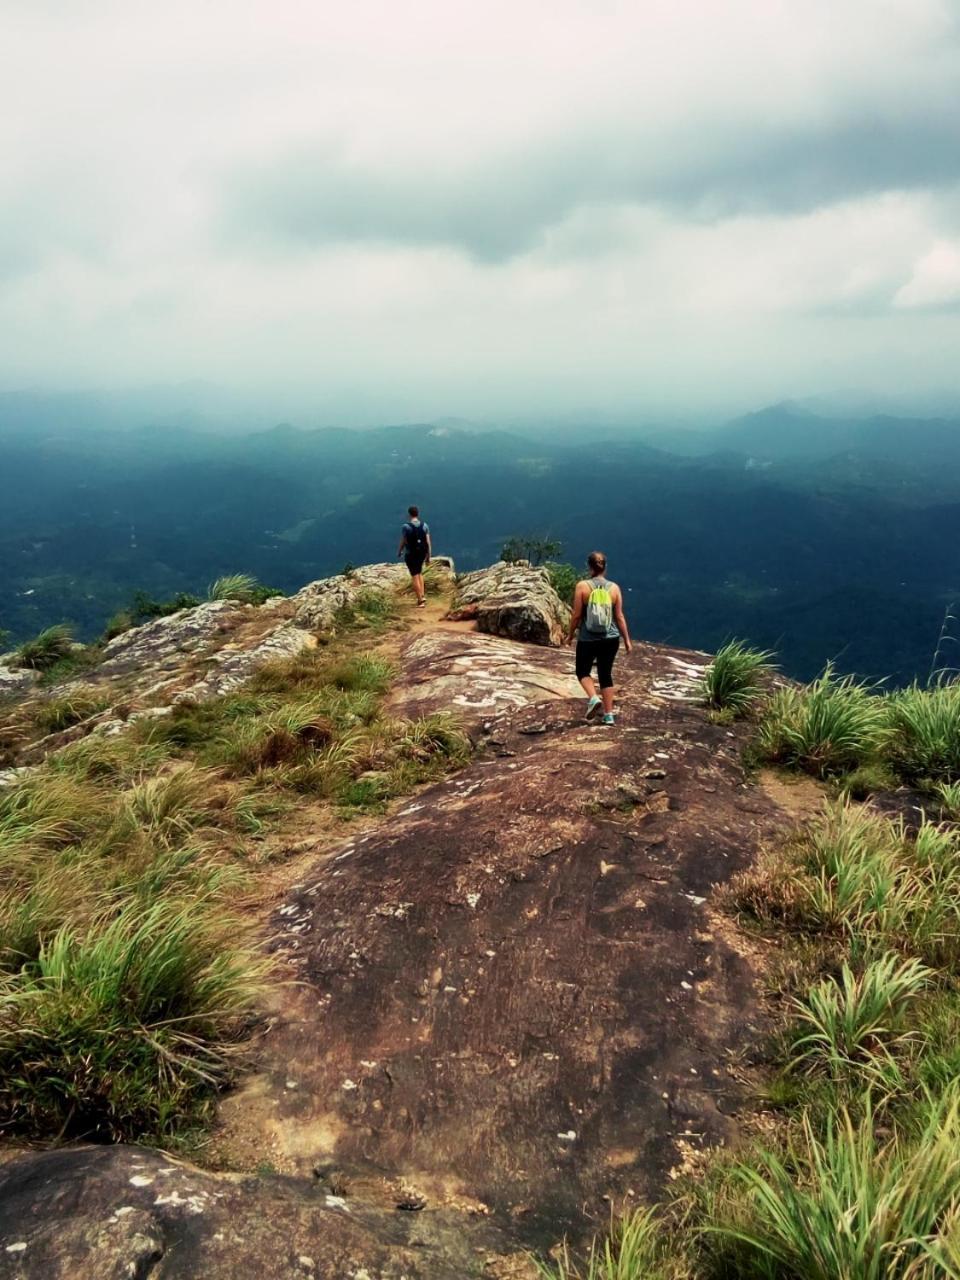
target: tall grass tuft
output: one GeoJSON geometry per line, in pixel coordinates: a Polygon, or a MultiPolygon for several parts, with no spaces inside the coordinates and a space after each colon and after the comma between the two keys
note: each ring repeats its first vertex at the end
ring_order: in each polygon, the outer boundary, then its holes
{"type": "Polygon", "coordinates": [[[565,1241],[556,1265],[535,1262],[542,1280],[657,1280],[668,1273],[668,1246],[655,1212],[650,1209],[637,1209],[614,1221],[608,1235],[594,1241],[586,1257],[581,1261],[576,1260],[565,1241]]]}
{"type": "Polygon", "coordinates": [[[327,667],[324,673],[325,682],[334,688],[345,691],[365,691],[378,694],[384,693],[389,687],[395,673],[390,663],[378,658],[362,654],[357,656],[346,658],[327,667]]]}
{"type": "Polygon", "coordinates": [[[266,970],[265,962],[236,939],[243,936],[238,920],[205,907],[203,900],[154,902],[146,911],[134,902],[108,921],[85,932],[65,926],[43,943],[35,962],[0,980],[0,1119],[6,1128],[23,1133],[122,1139],[166,1131],[230,1076],[234,1047],[242,1036],[266,970]]]}
{"type": "Polygon", "coordinates": [[[233,601],[239,603],[253,603],[261,589],[255,576],[244,573],[236,573],[219,577],[208,588],[207,598],[211,601],[233,601]]]}
{"type": "Polygon", "coordinates": [[[884,702],[870,687],[851,676],[839,677],[829,664],[821,677],[803,689],[781,688],[771,699],[761,723],[758,740],[758,751],[764,759],[801,769],[822,778],[855,769],[875,755],[882,739],[885,725],[884,702]]]}
{"type": "Polygon", "coordinates": [[[925,689],[915,684],[886,699],[886,721],[883,745],[884,755],[898,774],[909,782],[936,782],[948,783],[960,781],[960,680],[942,682],[925,689]]]}
{"type": "Polygon", "coordinates": [[[932,1280],[940,1274],[930,1254],[960,1200],[960,1123],[956,1090],[940,1100],[928,1101],[923,1128],[914,1142],[898,1134],[880,1138],[870,1107],[858,1125],[844,1109],[829,1117],[820,1136],[808,1113],[802,1120],[800,1138],[792,1142],[785,1154],[759,1149],[754,1162],[737,1164],[732,1176],[742,1195],[721,1221],[705,1229],[735,1258],[735,1274],[747,1278],[813,1280],[932,1280]]]}
{"type": "Polygon", "coordinates": [[[215,815],[222,819],[224,799],[221,789],[217,788],[215,775],[208,770],[187,766],[172,773],[142,778],[123,795],[117,819],[122,824],[126,823],[142,832],[160,848],[169,848],[186,840],[197,830],[212,825],[215,815]]]}
{"type": "Polygon", "coordinates": [[[902,826],[847,802],[829,807],[820,823],[776,858],[765,860],[733,881],[730,893],[738,908],[762,920],[780,919],[794,928],[822,939],[833,938],[847,946],[853,961],[874,959],[879,951],[897,951],[933,967],[960,973],[960,834],[954,829],[923,822],[912,840],[902,826]]]}
{"type": "Polygon", "coordinates": [[[953,783],[938,783],[934,789],[935,793],[939,799],[945,816],[950,820],[955,822],[960,821],[960,782],[953,783]]]}
{"type": "Polygon", "coordinates": [[[737,715],[744,714],[753,707],[764,693],[764,677],[768,677],[775,669],[769,660],[774,656],[771,652],[752,649],[735,638],[720,648],[704,674],[700,693],[708,705],[719,711],[730,711],[737,715]]]}
{"type": "Polygon", "coordinates": [[[25,642],[16,650],[15,661],[18,666],[42,672],[48,671],[71,654],[73,646],[73,636],[71,628],[64,623],[50,627],[39,633],[34,639],[25,642]]]}
{"type": "Polygon", "coordinates": [[[456,718],[448,713],[436,712],[413,721],[402,723],[400,727],[400,735],[394,743],[398,756],[426,760],[439,755],[456,764],[465,764],[471,753],[471,744],[456,718]]]}
{"type": "Polygon", "coordinates": [[[46,699],[38,705],[34,713],[34,722],[41,731],[47,734],[59,732],[80,723],[106,709],[110,704],[110,698],[94,689],[81,686],[61,696],[46,699]]]}
{"type": "Polygon", "coordinates": [[[793,1006],[798,1017],[800,1034],[794,1039],[792,1066],[810,1068],[823,1066],[834,1079],[855,1075],[867,1082],[887,1083],[898,1078],[893,1052],[911,1038],[903,1028],[912,1003],[929,984],[933,972],[914,959],[904,961],[893,953],[868,963],[859,976],[844,962],[839,981],[829,976],[812,987],[803,999],[794,1000],[793,1006]]]}

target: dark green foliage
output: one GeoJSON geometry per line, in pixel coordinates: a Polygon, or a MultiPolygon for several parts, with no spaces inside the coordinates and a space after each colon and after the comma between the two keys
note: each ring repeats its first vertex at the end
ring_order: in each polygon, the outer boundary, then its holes
{"type": "Polygon", "coordinates": [[[144,591],[136,591],[130,605],[113,615],[107,625],[102,638],[106,642],[127,631],[155,618],[168,616],[185,609],[196,608],[201,602],[197,596],[184,592],[179,592],[168,600],[160,601],[153,599],[144,591]]]}
{"type": "Polygon", "coordinates": [[[169,616],[182,610],[197,607],[200,603],[199,597],[182,591],[166,601],[157,601],[150,598],[144,591],[138,591],[134,595],[130,610],[134,625],[139,625],[156,617],[169,616]]]}
{"type": "Polygon", "coordinates": [[[572,607],[574,594],[577,583],[582,575],[578,574],[576,568],[568,563],[548,560],[545,565],[552,585],[557,594],[565,604],[572,607]]]}
{"type": "Polygon", "coordinates": [[[499,558],[510,563],[525,560],[536,566],[558,556],[562,549],[562,543],[558,540],[547,536],[525,535],[511,537],[502,545],[499,558]]]}

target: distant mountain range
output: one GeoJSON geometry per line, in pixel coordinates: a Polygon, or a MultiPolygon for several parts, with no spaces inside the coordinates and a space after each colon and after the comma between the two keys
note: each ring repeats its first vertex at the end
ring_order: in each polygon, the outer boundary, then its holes
{"type": "Polygon", "coordinates": [[[436,545],[466,568],[489,562],[509,535],[535,531],[561,539],[565,558],[578,562],[596,545],[608,551],[612,573],[626,588],[637,635],[711,650],[732,634],[778,650],[788,672],[806,678],[833,657],[841,668],[901,682],[927,675],[945,609],[960,593],[960,419],[823,417],[795,403],[770,407],[709,432],[647,430],[643,439],[582,424],[558,440],[449,421],[367,429],[300,430],[288,425],[242,434],[206,430],[182,408],[146,418],[110,413],[102,424],[96,407],[0,397],[0,623],[19,640],[53,622],[70,619],[87,639],[138,589],[156,597],[203,589],[221,573],[243,570],[286,590],[352,563],[391,558],[406,504],[419,501],[434,529],[436,545]]]}

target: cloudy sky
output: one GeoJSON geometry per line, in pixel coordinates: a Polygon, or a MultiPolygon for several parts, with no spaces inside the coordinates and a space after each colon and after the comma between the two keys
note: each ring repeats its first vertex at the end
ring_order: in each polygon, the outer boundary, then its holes
{"type": "Polygon", "coordinates": [[[732,409],[850,386],[894,393],[960,387],[960,0],[195,0],[0,0],[0,388],[124,387],[202,380],[249,395],[301,403],[322,420],[555,413],[587,406],[611,412],[732,409]]]}

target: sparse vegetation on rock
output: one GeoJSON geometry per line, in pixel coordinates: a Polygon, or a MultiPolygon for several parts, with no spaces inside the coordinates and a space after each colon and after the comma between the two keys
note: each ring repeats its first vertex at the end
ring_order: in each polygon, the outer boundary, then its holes
{"type": "Polygon", "coordinates": [[[210,584],[207,594],[208,601],[231,601],[244,604],[261,604],[266,600],[281,594],[278,590],[266,587],[259,583],[254,576],[246,573],[236,573],[220,577],[210,584]]]}
{"type": "Polygon", "coordinates": [[[16,651],[15,660],[19,666],[41,672],[49,671],[58,663],[69,657],[74,643],[71,628],[65,624],[57,624],[42,631],[32,640],[24,642],[16,651]]]}
{"type": "MultiPolygon", "coordinates": [[[[345,815],[371,808],[467,757],[470,744],[449,715],[402,721],[385,714],[382,703],[394,673],[389,663],[371,654],[352,652],[357,632],[376,635],[397,616],[393,596],[367,590],[347,605],[336,626],[349,634],[349,644],[310,649],[262,667],[241,691],[199,702],[183,701],[165,715],[147,716],[109,736],[93,734],[61,748],[0,794],[0,1129],[24,1135],[124,1139],[169,1137],[204,1115],[217,1089],[230,1080],[268,966],[235,909],[252,885],[254,849],[246,841],[262,836],[268,816],[284,812],[292,795],[310,795],[345,815]]],[[[77,686],[25,705],[25,716],[38,732],[51,733],[77,725],[111,705],[105,686],[77,686]]]]}

